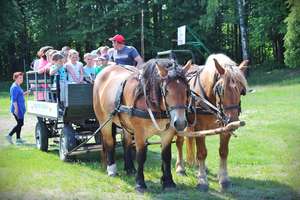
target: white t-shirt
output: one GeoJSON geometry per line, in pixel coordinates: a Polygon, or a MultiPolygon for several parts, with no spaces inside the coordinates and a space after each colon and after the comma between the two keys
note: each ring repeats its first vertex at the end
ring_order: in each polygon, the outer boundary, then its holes
{"type": "MultiPolygon", "coordinates": [[[[83,64],[81,62],[77,61],[76,64],[71,64],[73,63],[69,62],[68,65],[71,66],[74,72],[76,77],[79,79],[80,75],[80,69],[82,68],[83,64]]],[[[70,73],[68,71],[68,81],[71,82],[75,82],[75,79],[74,81],[70,73]]]]}

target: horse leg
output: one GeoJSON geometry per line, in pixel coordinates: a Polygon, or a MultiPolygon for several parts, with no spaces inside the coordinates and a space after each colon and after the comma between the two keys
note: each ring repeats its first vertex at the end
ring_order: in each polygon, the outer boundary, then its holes
{"type": "Polygon", "coordinates": [[[228,145],[230,138],[231,135],[229,134],[221,134],[220,137],[220,144],[219,153],[220,157],[219,174],[218,172],[219,183],[222,189],[226,189],[230,187],[231,184],[228,176],[227,165],[228,149],[228,145]]]}
{"type": "Polygon", "coordinates": [[[132,135],[125,130],[123,131],[124,133],[123,147],[124,149],[124,170],[126,171],[127,175],[132,175],[136,173],[136,170],[134,166],[132,154],[132,135]]]}
{"type": "Polygon", "coordinates": [[[166,134],[161,138],[162,150],[161,154],[162,160],[162,167],[161,165],[162,172],[163,174],[161,178],[161,182],[163,189],[170,188],[175,188],[176,186],[176,185],[173,180],[171,170],[171,148],[172,140],[174,136],[174,134],[166,134]]]}
{"type": "Polygon", "coordinates": [[[207,173],[206,172],[205,160],[207,156],[207,151],[205,141],[205,137],[199,137],[197,138],[196,139],[197,155],[197,159],[199,163],[198,180],[198,184],[197,186],[200,191],[208,191],[209,186],[208,185],[207,173]]]}
{"type": "Polygon", "coordinates": [[[178,136],[178,134],[176,138],[177,154],[176,168],[176,172],[178,175],[185,176],[186,176],[184,164],[183,157],[183,149],[184,137],[178,136]]]}
{"type": "Polygon", "coordinates": [[[193,166],[195,163],[195,139],[190,137],[188,137],[184,140],[186,140],[186,160],[189,165],[193,166]]]}
{"type": "MultiPolygon", "coordinates": [[[[135,134],[136,152],[136,159],[138,167],[137,166],[136,181],[136,186],[135,188],[137,192],[143,193],[146,189],[147,187],[145,183],[144,176],[144,164],[146,160],[147,151],[147,147],[143,132],[139,132],[137,133],[139,134],[135,134]]],[[[136,133],[136,131],[134,132],[136,133]]]]}
{"type": "Polygon", "coordinates": [[[115,153],[115,143],[113,133],[112,134],[113,130],[112,123],[109,123],[101,130],[103,138],[103,146],[106,158],[107,166],[107,172],[109,176],[116,176],[117,174],[117,168],[115,162],[115,157],[114,159],[115,153]]]}

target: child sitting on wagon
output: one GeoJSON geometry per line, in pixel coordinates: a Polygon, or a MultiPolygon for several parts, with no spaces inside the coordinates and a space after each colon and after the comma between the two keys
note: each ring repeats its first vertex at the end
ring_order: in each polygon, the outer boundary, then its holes
{"type": "Polygon", "coordinates": [[[84,56],[84,60],[86,64],[84,67],[83,72],[84,70],[84,80],[89,83],[93,83],[94,80],[96,76],[96,73],[94,65],[95,64],[94,57],[95,57],[94,55],[90,53],[86,53],[84,56]]]}
{"type": "Polygon", "coordinates": [[[106,55],[104,56],[100,56],[94,59],[96,61],[95,70],[96,75],[102,71],[107,65],[108,67],[108,56],[106,55]]]}
{"type": "Polygon", "coordinates": [[[64,57],[61,53],[57,52],[52,57],[52,62],[54,63],[50,68],[50,75],[55,76],[53,80],[53,87],[56,87],[57,98],[60,103],[63,103],[64,101],[64,96],[65,98],[64,91],[65,91],[64,88],[66,83],[67,77],[66,69],[64,66],[64,57]]]}
{"type": "Polygon", "coordinates": [[[72,49],[68,52],[68,62],[66,65],[67,70],[68,74],[68,81],[71,83],[82,83],[83,81],[83,65],[79,60],[79,54],[76,50],[72,49]]]}

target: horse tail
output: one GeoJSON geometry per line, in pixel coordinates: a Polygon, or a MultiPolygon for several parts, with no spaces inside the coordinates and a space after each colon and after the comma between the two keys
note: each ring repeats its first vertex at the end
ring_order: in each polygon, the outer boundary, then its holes
{"type": "Polygon", "coordinates": [[[195,139],[191,137],[187,137],[186,140],[186,162],[190,165],[194,165],[195,163],[195,139]]]}

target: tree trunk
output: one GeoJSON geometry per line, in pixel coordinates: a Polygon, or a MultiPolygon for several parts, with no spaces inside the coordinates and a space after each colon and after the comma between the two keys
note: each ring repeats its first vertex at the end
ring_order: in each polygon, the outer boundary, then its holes
{"type": "Polygon", "coordinates": [[[157,41],[159,29],[158,12],[158,4],[154,3],[153,4],[153,14],[152,12],[153,16],[152,14],[153,18],[153,35],[154,41],[153,41],[155,48],[157,45],[157,41]]]}
{"type": "Polygon", "coordinates": [[[234,24],[234,38],[235,36],[234,41],[234,50],[235,60],[239,60],[239,54],[238,56],[239,50],[239,38],[238,25],[236,24],[234,24]]]}
{"type": "Polygon", "coordinates": [[[242,51],[243,60],[247,60],[249,59],[248,48],[247,31],[247,27],[245,21],[245,12],[243,2],[243,0],[236,0],[237,2],[238,9],[239,21],[241,37],[242,51]]]}
{"type": "Polygon", "coordinates": [[[284,62],[284,36],[280,34],[277,41],[277,59],[279,63],[283,64],[284,62]]]}

